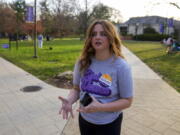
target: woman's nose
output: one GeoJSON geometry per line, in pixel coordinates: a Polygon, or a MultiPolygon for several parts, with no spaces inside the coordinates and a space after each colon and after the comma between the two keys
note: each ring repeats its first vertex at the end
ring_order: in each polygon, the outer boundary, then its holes
{"type": "Polygon", "coordinates": [[[100,34],[97,34],[96,37],[97,39],[100,38],[100,34]]]}

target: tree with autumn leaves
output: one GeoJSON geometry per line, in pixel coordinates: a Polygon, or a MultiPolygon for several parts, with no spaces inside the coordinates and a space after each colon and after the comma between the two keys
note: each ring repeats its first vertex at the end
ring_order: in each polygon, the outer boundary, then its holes
{"type": "MultiPolygon", "coordinates": [[[[0,1],[0,15],[1,13],[0,20],[0,32],[1,36],[8,37],[9,34],[16,34],[18,37],[18,39],[20,35],[33,35],[34,24],[32,23],[26,23],[25,18],[26,7],[25,2],[24,0],[18,0],[12,3],[8,3],[10,4],[0,1]]],[[[43,28],[40,20],[38,21],[37,22],[37,32],[39,33],[43,33],[43,28]]]]}
{"type": "Polygon", "coordinates": [[[16,20],[16,16],[15,15],[14,10],[9,7],[8,4],[4,4],[0,3],[0,16],[1,14],[0,19],[0,32],[2,36],[7,36],[7,33],[15,33],[16,29],[16,22],[13,20],[16,20]]]}
{"type": "MultiPolygon", "coordinates": [[[[88,6],[90,1],[86,0],[85,10],[78,2],[78,0],[40,0],[37,7],[39,9],[38,12],[37,29],[37,33],[41,33],[44,35],[50,35],[56,37],[62,37],[72,35],[84,35],[85,32],[88,24],[89,25],[94,19],[105,19],[110,20],[113,15],[115,15],[115,9],[113,9],[101,3],[95,4],[97,5],[92,6],[91,5],[92,9],[88,6]]],[[[26,23],[25,19],[26,5],[25,0],[17,0],[13,2],[9,3],[5,3],[0,0],[0,35],[6,36],[7,38],[8,34],[28,35],[32,36],[33,35],[34,25],[33,23],[26,23]]],[[[118,15],[119,16],[120,16],[120,12],[116,12],[116,19],[118,15]]]]}

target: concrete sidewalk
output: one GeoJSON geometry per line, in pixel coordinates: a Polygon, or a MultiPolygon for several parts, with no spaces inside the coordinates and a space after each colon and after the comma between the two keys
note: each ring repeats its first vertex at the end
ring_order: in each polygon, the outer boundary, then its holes
{"type": "MultiPolygon", "coordinates": [[[[67,97],[68,90],[60,89],[47,84],[28,73],[1,58],[0,59],[0,135],[61,135],[79,135],[78,124],[78,114],[75,110],[75,119],[71,119],[71,118],[67,121],[63,120],[58,114],[60,102],[57,98],[59,95],[67,97]],[[19,90],[26,86],[31,86],[29,85],[34,85],[41,86],[42,90],[35,92],[25,92],[19,90]]],[[[123,48],[123,52],[125,52],[125,55],[132,68],[134,82],[135,94],[134,101],[132,107],[124,111],[124,119],[122,127],[122,135],[180,135],[180,94],[178,93],[149,68],[141,61],[137,57],[127,50],[128,49],[123,48]]]]}
{"type": "Polygon", "coordinates": [[[0,135],[60,135],[67,121],[63,120],[58,114],[59,109],[61,104],[58,98],[59,95],[63,96],[67,96],[68,90],[59,89],[47,84],[21,69],[1,58],[0,59],[0,135]],[[26,86],[30,86],[32,85],[41,86],[42,90],[34,92],[24,92],[20,90],[22,88],[26,86]]]}
{"type": "MultiPolygon", "coordinates": [[[[127,60],[131,66],[133,75],[135,94],[134,101],[132,107],[124,111],[124,120],[122,126],[122,135],[180,135],[180,94],[174,89],[165,82],[155,73],[148,67],[138,58],[133,54],[125,48],[123,48],[124,55],[125,55],[127,60]]],[[[79,113],[75,112],[76,116],[75,119],[70,119],[66,125],[63,131],[63,135],[79,135],[79,130],[77,126],[78,124],[78,114],[79,113]]]]}

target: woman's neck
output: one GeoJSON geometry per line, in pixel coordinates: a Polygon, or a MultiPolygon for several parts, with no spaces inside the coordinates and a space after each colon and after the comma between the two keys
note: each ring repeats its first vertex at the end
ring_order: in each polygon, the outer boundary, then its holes
{"type": "Polygon", "coordinates": [[[112,53],[111,55],[110,51],[106,52],[96,52],[95,54],[95,58],[98,60],[106,60],[112,56],[112,53]]]}

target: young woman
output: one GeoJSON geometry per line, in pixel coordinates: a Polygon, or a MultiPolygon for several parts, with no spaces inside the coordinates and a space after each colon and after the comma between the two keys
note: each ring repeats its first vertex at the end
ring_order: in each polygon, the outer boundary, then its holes
{"type": "Polygon", "coordinates": [[[62,102],[62,106],[60,110],[60,114],[62,114],[63,118],[67,120],[69,112],[73,118],[72,104],[76,102],[79,98],[82,101],[87,92],[90,96],[93,101],[86,106],[81,104],[78,110],[79,112],[79,124],[81,135],[120,135],[121,129],[121,124],[123,116],[122,110],[127,108],[131,106],[133,95],[132,80],[131,71],[129,66],[123,56],[121,50],[121,42],[115,28],[112,23],[104,20],[98,20],[93,22],[88,29],[84,47],[82,51],[81,55],[75,66],[74,70],[73,79],[74,90],[71,90],[69,95],[66,99],[60,96],[59,98],[62,102]]]}

